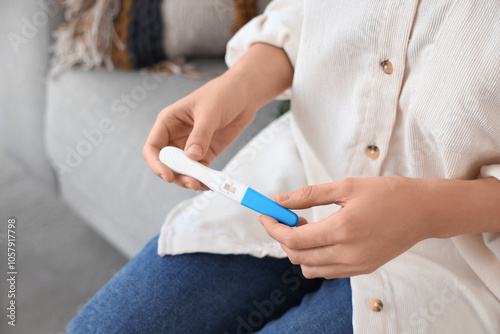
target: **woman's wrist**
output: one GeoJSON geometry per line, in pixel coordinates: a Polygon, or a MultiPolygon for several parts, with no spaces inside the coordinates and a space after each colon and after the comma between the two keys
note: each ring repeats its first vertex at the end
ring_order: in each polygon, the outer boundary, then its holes
{"type": "Polygon", "coordinates": [[[419,204],[423,213],[423,218],[424,233],[427,238],[446,238],[469,233],[500,232],[500,181],[493,178],[486,179],[468,180],[444,179],[416,179],[419,194],[425,194],[419,204]]]}

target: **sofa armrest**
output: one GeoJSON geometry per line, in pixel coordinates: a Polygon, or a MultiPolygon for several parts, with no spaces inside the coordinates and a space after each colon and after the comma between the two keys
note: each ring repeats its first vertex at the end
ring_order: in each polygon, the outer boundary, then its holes
{"type": "Polygon", "coordinates": [[[0,79],[0,140],[7,151],[27,168],[29,172],[40,179],[53,190],[57,189],[55,174],[46,154],[44,142],[44,119],[46,95],[46,75],[49,67],[50,53],[51,31],[61,21],[62,11],[56,4],[54,0],[45,0],[41,1],[4,1],[0,6],[0,34],[2,38],[0,58],[4,70],[0,79]]]}

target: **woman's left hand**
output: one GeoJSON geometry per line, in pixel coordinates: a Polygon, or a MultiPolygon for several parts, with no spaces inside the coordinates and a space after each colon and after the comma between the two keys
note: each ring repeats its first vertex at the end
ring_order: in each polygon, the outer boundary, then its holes
{"type": "Polygon", "coordinates": [[[262,215],[259,219],[269,235],[279,242],[292,263],[300,265],[304,276],[308,278],[322,277],[327,278],[347,277],[370,273],[407,250],[418,242],[428,237],[433,224],[428,220],[426,206],[429,200],[429,190],[421,179],[392,177],[348,178],[336,182],[305,187],[290,193],[277,194],[275,199],[280,205],[292,209],[305,209],[310,207],[335,203],[342,206],[337,212],[318,222],[310,223],[301,217],[298,227],[292,228],[280,223],[268,216],[262,215]]]}

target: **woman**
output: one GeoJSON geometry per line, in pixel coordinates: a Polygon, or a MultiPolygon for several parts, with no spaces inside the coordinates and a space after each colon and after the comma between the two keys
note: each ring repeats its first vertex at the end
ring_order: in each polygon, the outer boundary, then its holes
{"type": "Polygon", "coordinates": [[[158,177],[196,191],[203,187],[194,179],[173,173],[157,159],[161,148],[169,145],[183,148],[189,157],[208,165],[244,130],[260,107],[277,96],[291,95],[291,113],[278,121],[234,158],[227,171],[238,175],[234,177],[274,197],[278,203],[291,209],[306,209],[298,227],[292,229],[267,216],[260,216],[261,227],[250,212],[207,192],[173,210],[158,236],[90,301],[71,324],[69,333],[422,333],[500,333],[500,39],[500,6],[497,1],[319,1],[275,0],[269,5],[264,14],[251,21],[229,41],[226,59],[230,70],[161,112],[144,148],[144,157],[158,177]],[[304,279],[291,263],[300,266],[304,279]]]}

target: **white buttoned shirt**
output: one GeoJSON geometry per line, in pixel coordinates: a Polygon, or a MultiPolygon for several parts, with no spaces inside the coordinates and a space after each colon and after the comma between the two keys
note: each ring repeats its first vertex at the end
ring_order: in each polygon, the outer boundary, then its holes
{"type": "MultiPolygon", "coordinates": [[[[291,111],[270,125],[237,154],[224,170],[230,176],[271,197],[276,193],[291,191],[306,185],[337,181],[345,177],[363,177],[393,175],[420,178],[474,179],[484,177],[500,178],[500,2],[496,0],[420,0],[350,1],[328,0],[274,0],[265,12],[248,23],[229,41],[226,60],[230,67],[257,41],[284,48],[294,68],[293,86],[282,95],[291,98],[291,111]]],[[[354,333],[500,333],[500,232],[464,235],[448,239],[429,239],[421,242],[372,273],[351,278],[354,333]],[[368,305],[373,298],[383,302],[383,309],[375,313],[368,305]]],[[[158,248],[159,255],[202,252],[282,257],[286,256],[277,243],[268,236],[257,221],[257,214],[209,191],[178,205],[168,216],[162,228],[158,248]]],[[[311,221],[317,221],[335,212],[339,207],[331,205],[297,212],[311,221]]]]}

